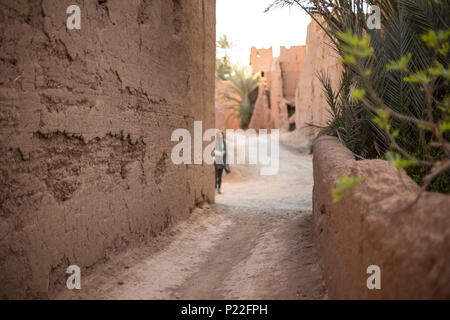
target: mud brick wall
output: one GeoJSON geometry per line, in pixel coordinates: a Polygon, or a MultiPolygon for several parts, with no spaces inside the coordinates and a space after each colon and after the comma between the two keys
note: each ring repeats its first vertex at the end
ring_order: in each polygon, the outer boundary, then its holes
{"type": "Polygon", "coordinates": [[[271,73],[273,57],[273,52],[272,47],[267,49],[261,48],[263,49],[258,49],[252,46],[250,56],[250,65],[252,69],[253,74],[260,73],[264,72],[264,76],[269,83],[271,79],[271,73]]]}
{"type": "Polygon", "coordinates": [[[276,59],[273,59],[271,72],[270,73],[271,77],[270,86],[270,102],[269,129],[275,129],[288,130],[289,126],[288,121],[288,114],[284,94],[283,72],[281,68],[280,61],[277,57],[276,59]]]}
{"type": "Polygon", "coordinates": [[[313,201],[314,237],[322,262],[329,298],[334,299],[450,299],[450,217],[449,213],[450,199],[448,195],[428,192],[424,193],[418,202],[408,210],[398,212],[414,200],[420,187],[402,171],[400,172],[385,160],[370,160],[356,161],[352,153],[334,137],[322,136],[314,143],[314,158],[313,162],[314,176],[313,201]],[[344,175],[364,177],[365,181],[355,188],[354,194],[359,200],[348,196],[337,203],[332,202],[330,191],[335,185],[335,179],[344,175]],[[369,276],[366,268],[371,265],[378,265],[381,270],[381,290],[369,290],[365,284],[369,276]]]}
{"type": "MultiPolygon", "coordinates": [[[[280,49],[280,54],[278,58],[273,57],[272,48],[266,49],[251,48],[250,63],[253,73],[260,73],[264,72],[264,78],[267,87],[267,91],[260,88],[253,115],[249,125],[250,128],[256,129],[260,128],[289,130],[289,124],[287,103],[294,104],[296,91],[299,75],[302,69],[306,50],[306,46],[295,46],[288,48],[282,46],[280,49]]],[[[260,87],[264,85],[261,82],[260,87]]]]}
{"type": "Polygon", "coordinates": [[[293,46],[289,48],[282,46],[280,49],[280,54],[279,59],[282,72],[283,82],[283,93],[286,98],[294,103],[296,88],[298,83],[299,75],[302,69],[306,50],[306,46],[293,46]]]}
{"type": "Polygon", "coordinates": [[[75,1],[57,0],[25,1],[0,0],[0,298],[47,297],[66,281],[65,272],[68,265],[77,264],[83,270],[123,248],[144,242],[177,220],[185,218],[198,203],[214,200],[214,185],[213,167],[205,165],[175,166],[169,157],[175,143],[170,141],[172,130],[186,127],[193,135],[193,120],[203,120],[203,129],[214,127],[215,0],[105,0],[75,1]],[[81,30],[66,29],[67,6],[78,4],[81,10],[81,30]]]}
{"type": "Polygon", "coordinates": [[[303,65],[299,75],[295,97],[295,101],[296,111],[295,116],[296,128],[310,136],[316,136],[318,130],[307,124],[314,124],[320,126],[325,126],[330,117],[330,110],[322,84],[317,76],[323,73],[327,75],[331,82],[334,90],[339,84],[342,72],[340,62],[338,55],[332,46],[331,42],[326,34],[314,20],[309,23],[307,30],[306,49],[303,65]]]}

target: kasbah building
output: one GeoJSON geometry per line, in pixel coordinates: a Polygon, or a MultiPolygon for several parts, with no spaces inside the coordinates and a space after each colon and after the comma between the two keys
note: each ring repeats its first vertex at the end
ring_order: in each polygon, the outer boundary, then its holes
{"type": "MultiPolygon", "coordinates": [[[[253,114],[248,129],[280,129],[281,133],[296,132],[296,139],[303,140],[314,137],[317,132],[314,126],[319,127],[326,124],[329,108],[323,93],[322,85],[317,77],[317,73],[325,73],[331,81],[332,85],[336,85],[340,76],[339,61],[330,45],[325,33],[316,22],[312,21],[308,26],[307,33],[306,45],[293,46],[289,48],[281,47],[279,57],[274,57],[272,48],[260,48],[252,47],[250,54],[250,65],[253,73],[260,76],[259,90],[253,114]]],[[[239,120],[225,108],[227,104],[220,98],[220,93],[227,86],[227,82],[216,81],[216,124],[217,128],[239,129],[239,120]]]]}

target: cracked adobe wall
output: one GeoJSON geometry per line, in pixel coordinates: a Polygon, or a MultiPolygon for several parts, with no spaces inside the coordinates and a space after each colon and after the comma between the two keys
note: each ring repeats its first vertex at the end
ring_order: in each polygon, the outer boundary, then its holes
{"type": "Polygon", "coordinates": [[[172,130],[186,127],[193,135],[193,120],[203,120],[203,130],[214,126],[215,4],[214,0],[136,0],[68,1],[64,0],[18,1],[0,0],[0,285],[0,298],[47,297],[66,281],[65,270],[69,264],[79,265],[82,271],[119,250],[147,240],[176,220],[185,218],[199,202],[214,200],[213,169],[208,165],[175,166],[170,159],[171,149],[176,143],[170,141],[172,130]],[[81,30],[66,30],[66,7],[77,3],[81,9],[81,30]]]}

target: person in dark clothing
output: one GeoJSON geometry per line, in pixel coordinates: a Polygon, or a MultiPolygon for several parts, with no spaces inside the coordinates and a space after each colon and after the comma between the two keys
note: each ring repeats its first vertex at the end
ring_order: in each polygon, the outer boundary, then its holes
{"type": "Polygon", "coordinates": [[[223,165],[217,164],[215,164],[215,187],[219,194],[221,194],[221,187],[223,171],[224,170],[223,165]]]}
{"type": "Polygon", "coordinates": [[[215,167],[215,187],[220,195],[221,193],[221,187],[223,172],[225,170],[227,174],[230,173],[229,165],[228,165],[226,160],[227,150],[226,143],[225,132],[218,131],[216,137],[216,144],[214,153],[215,157],[214,165],[215,167]]]}

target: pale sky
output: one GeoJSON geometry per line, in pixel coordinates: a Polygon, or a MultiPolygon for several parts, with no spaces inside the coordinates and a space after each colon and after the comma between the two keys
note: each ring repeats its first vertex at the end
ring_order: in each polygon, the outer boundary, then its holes
{"type": "Polygon", "coordinates": [[[237,64],[244,66],[249,64],[250,50],[252,45],[258,48],[267,48],[273,46],[274,56],[279,56],[279,46],[305,45],[307,26],[310,21],[310,17],[299,8],[276,8],[266,13],[263,12],[274,0],[217,0],[216,4],[217,30],[217,39],[224,34],[228,35],[228,40],[232,42],[233,47],[228,53],[233,64],[237,64]]]}

